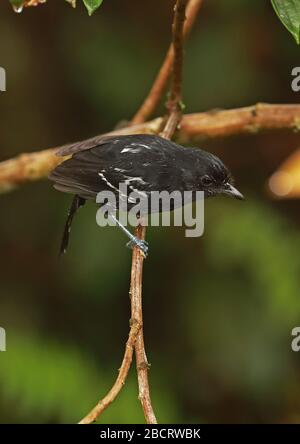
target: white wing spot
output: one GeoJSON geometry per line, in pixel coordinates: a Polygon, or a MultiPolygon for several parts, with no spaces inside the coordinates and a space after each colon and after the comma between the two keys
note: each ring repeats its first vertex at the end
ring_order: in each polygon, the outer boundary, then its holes
{"type": "Polygon", "coordinates": [[[111,188],[118,192],[120,191],[106,179],[103,173],[99,172],[98,174],[105,183],[111,188]]]}
{"type": "Polygon", "coordinates": [[[130,177],[132,178],[127,178],[129,179],[125,180],[125,183],[126,185],[130,183],[131,182],[137,182],[143,185],[147,184],[146,183],[142,178],[138,177],[130,177]]]}
{"type": "MultiPolygon", "coordinates": [[[[131,198],[126,195],[128,194],[124,194],[120,192],[120,190],[110,183],[106,178],[102,172],[99,172],[98,174],[101,178],[109,187],[118,192],[118,193],[121,197],[122,198],[129,201],[131,203],[135,203],[135,199],[131,197],[131,198]]],[[[133,190],[132,187],[130,187],[132,190],[138,192],[136,193],[140,193],[136,190],[133,190]]]]}
{"type": "Polygon", "coordinates": [[[133,146],[138,146],[143,147],[147,149],[151,149],[151,147],[147,145],[138,143],[132,143],[133,146]]]}
{"type": "Polygon", "coordinates": [[[142,151],[142,147],[146,149],[151,149],[151,147],[147,145],[143,144],[135,143],[131,143],[130,145],[124,146],[126,147],[122,149],[121,154],[124,153],[128,152],[132,154],[138,153],[142,151]],[[131,148],[133,147],[138,147],[136,148],[131,148]]]}
{"type": "Polygon", "coordinates": [[[124,153],[128,152],[132,154],[135,154],[140,152],[142,150],[139,148],[132,148],[131,146],[129,147],[124,148],[121,152],[121,154],[124,153]]]}
{"type": "Polygon", "coordinates": [[[126,170],[119,168],[114,168],[114,171],[123,173],[127,171],[126,170]]]}
{"type": "Polygon", "coordinates": [[[131,150],[131,148],[130,147],[126,147],[122,149],[121,154],[124,153],[132,151],[131,150]]]}

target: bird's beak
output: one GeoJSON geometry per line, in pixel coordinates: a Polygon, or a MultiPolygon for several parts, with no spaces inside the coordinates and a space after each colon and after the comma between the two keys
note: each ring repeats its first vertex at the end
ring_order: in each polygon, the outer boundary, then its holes
{"type": "Polygon", "coordinates": [[[228,182],[225,186],[225,187],[222,192],[236,199],[243,200],[245,199],[243,195],[232,185],[229,183],[228,182]]]}

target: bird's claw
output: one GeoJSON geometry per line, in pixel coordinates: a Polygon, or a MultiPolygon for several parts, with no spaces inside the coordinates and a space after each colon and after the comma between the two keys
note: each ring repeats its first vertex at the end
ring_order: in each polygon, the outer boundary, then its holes
{"type": "Polygon", "coordinates": [[[141,250],[145,258],[148,256],[148,252],[149,248],[148,243],[144,240],[138,239],[136,236],[135,238],[129,241],[126,245],[127,247],[133,249],[131,248],[137,247],[141,250]]]}

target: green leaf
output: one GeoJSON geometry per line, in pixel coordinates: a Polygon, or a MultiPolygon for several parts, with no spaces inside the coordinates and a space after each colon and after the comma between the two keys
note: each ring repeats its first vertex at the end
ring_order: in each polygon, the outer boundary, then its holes
{"type": "Polygon", "coordinates": [[[98,7],[102,4],[103,0],[83,0],[84,3],[88,11],[88,14],[91,16],[98,7]]]}
{"type": "Polygon", "coordinates": [[[279,18],[283,24],[294,37],[298,45],[300,42],[300,0],[271,0],[274,9],[279,18]]]}

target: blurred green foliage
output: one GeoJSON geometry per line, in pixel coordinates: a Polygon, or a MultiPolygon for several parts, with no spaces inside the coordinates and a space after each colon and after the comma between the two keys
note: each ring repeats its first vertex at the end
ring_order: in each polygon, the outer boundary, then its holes
{"type": "MultiPolygon", "coordinates": [[[[205,142],[202,147],[218,154],[232,170],[238,186],[247,197],[244,203],[219,198],[206,202],[205,235],[200,239],[184,238],[184,228],[148,228],[150,254],[145,264],[143,285],[146,347],[151,367],[150,375],[153,401],[160,422],[292,422],[300,420],[300,359],[290,348],[292,328],[300,323],[299,226],[300,214],[298,201],[273,203],[264,192],[265,181],[284,158],[300,144],[299,135],[285,132],[253,135],[205,142]]],[[[116,228],[98,228],[95,222],[96,206],[90,203],[80,212],[73,226],[69,253],[61,261],[56,256],[70,198],[58,193],[46,182],[25,185],[14,193],[1,196],[0,241],[0,324],[7,332],[7,351],[0,354],[0,422],[76,422],[107,392],[117,374],[128,333],[130,257],[123,234],[116,228]]],[[[74,11],[62,2],[49,2],[42,8],[29,8],[17,16],[4,1],[0,7],[0,64],[7,70],[7,91],[0,96],[0,161],[20,153],[82,139],[112,128],[121,120],[130,118],[143,99],[160,64],[169,43],[172,1],[132,2],[131,8],[122,0],[104,1],[100,12],[89,18],[80,3],[74,11]]],[[[290,89],[291,70],[299,61],[298,48],[279,24],[269,2],[226,0],[205,2],[186,50],[184,77],[184,95],[187,112],[223,107],[244,106],[258,101],[297,102],[300,98],[290,89]]],[[[143,422],[134,367],[123,392],[101,418],[103,422],[143,422]]]]}
{"type": "MultiPolygon", "coordinates": [[[[35,336],[10,335],[9,342],[10,351],[6,359],[1,363],[0,374],[5,382],[2,393],[4,400],[13,401],[18,405],[15,414],[22,416],[32,423],[54,421],[72,423],[76,422],[84,416],[98,400],[97,396],[103,395],[113,381],[116,371],[111,374],[104,373],[100,368],[96,368],[91,359],[72,345],[66,347],[35,336]]],[[[103,420],[112,423],[119,423],[142,422],[143,417],[138,401],[132,376],[127,383],[126,388],[115,403],[103,416],[103,420]],[[129,404],[132,408],[128,409],[129,404]]],[[[161,406],[161,414],[166,422],[171,421],[176,415],[171,400],[154,390],[153,396],[161,406]]]]}

